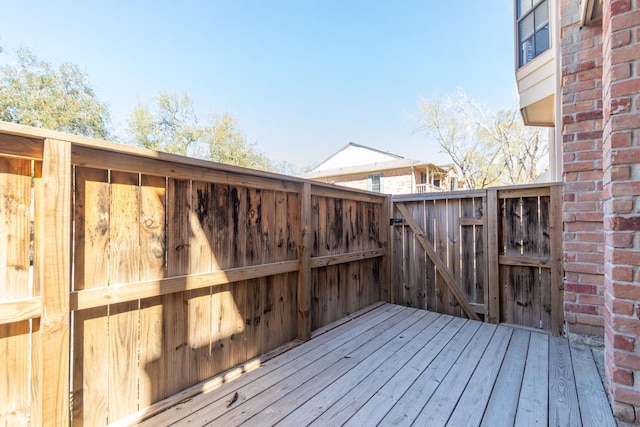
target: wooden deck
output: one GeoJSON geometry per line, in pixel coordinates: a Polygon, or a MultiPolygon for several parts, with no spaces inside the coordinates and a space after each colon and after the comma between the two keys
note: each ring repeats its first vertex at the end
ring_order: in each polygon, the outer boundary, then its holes
{"type": "Polygon", "coordinates": [[[346,425],[511,426],[515,425],[592,426],[616,426],[590,348],[539,332],[494,325],[390,304],[380,304],[315,332],[311,340],[293,348],[230,381],[219,381],[219,385],[206,387],[207,392],[191,397],[143,422],[150,426],[172,425],[261,426],[346,425]]]}

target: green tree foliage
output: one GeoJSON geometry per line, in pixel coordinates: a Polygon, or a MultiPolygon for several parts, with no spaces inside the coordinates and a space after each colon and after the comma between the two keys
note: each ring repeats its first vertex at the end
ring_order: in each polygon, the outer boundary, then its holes
{"type": "Polygon", "coordinates": [[[16,51],[17,60],[15,64],[0,68],[0,120],[98,138],[109,138],[110,115],[107,106],[98,100],[88,81],[87,75],[72,63],[63,63],[56,69],[49,62],[39,59],[29,49],[20,49],[16,51]]]}
{"type": "Polygon", "coordinates": [[[129,141],[133,144],[156,150],[177,154],[198,157],[222,163],[264,170],[273,170],[272,162],[256,149],[255,144],[248,143],[237,122],[236,118],[228,113],[212,116],[204,123],[200,123],[193,107],[193,101],[189,96],[165,92],[160,92],[155,98],[155,104],[153,110],[147,104],[139,104],[130,115],[127,128],[129,141]]]}
{"type": "Polygon", "coordinates": [[[420,113],[416,118],[420,130],[437,141],[443,151],[449,155],[461,174],[466,187],[472,189],[500,185],[524,184],[534,182],[541,174],[541,170],[547,150],[547,144],[541,129],[525,126],[517,110],[502,110],[494,114],[490,114],[462,90],[458,90],[454,96],[445,96],[423,101],[420,107],[420,113]]]}

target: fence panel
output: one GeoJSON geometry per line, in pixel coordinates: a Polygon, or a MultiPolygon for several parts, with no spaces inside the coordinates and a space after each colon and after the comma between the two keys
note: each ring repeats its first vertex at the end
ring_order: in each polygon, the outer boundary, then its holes
{"type": "Polygon", "coordinates": [[[389,197],[191,159],[0,122],[0,219],[6,226],[0,229],[0,346],[6,356],[0,362],[0,425],[54,424],[103,425],[125,418],[133,422],[162,409],[169,401],[197,393],[200,382],[300,337],[308,339],[310,331],[379,300],[383,284],[388,288],[387,232],[389,197]],[[29,255],[32,241],[33,266],[29,255]]]}
{"type": "MultiPolygon", "coordinates": [[[[561,261],[558,257],[560,240],[560,193],[558,183],[498,188],[484,190],[400,196],[393,197],[394,203],[401,204],[408,210],[411,222],[419,225],[422,236],[432,246],[438,259],[443,262],[461,294],[474,312],[483,316],[486,321],[503,322],[544,329],[560,335],[562,328],[561,261]]],[[[418,238],[396,205],[395,248],[395,275],[399,279],[395,291],[395,299],[403,304],[458,316],[466,315],[460,302],[426,251],[417,242],[418,238]]]]}

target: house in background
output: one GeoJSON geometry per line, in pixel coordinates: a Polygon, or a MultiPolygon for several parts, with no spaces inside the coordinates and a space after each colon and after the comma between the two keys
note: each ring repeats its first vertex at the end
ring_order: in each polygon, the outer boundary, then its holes
{"type": "Polygon", "coordinates": [[[452,165],[442,166],[437,166],[431,163],[408,159],[403,157],[354,143],[349,143],[310,171],[299,176],[301,177],[327,183],[359,189],[391,194],[403,194],[458,190],[458,177],[455,169],[452,165]]]}
{"type": "Polygon", "coordinates": [[[550,168],[552,181],[562,181],[563,211],[564,324],[569,338],[604,344],[606,385],[615,415],[624,420],[640,423],[640,0],[515,0],[515,65],[521,112],[526,124],[550,127],[550,168]]]}

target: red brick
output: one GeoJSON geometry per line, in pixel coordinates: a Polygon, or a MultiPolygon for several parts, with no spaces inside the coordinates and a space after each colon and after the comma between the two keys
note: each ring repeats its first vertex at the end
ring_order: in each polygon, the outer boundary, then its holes
{"type": "Polygon", "coordinates": [[[610,246],[616,248],[633,248],[633,235],[627,232],[618,232],[616,233],[607,233],[605,237],[605,243],[610,246]]]}
{"type": "Polygon", "coordinates": [[[632,353],[628,353],[620,351],[614,351],[614,358],[613,362],[619,367],[628,368],[636,370],[640,369],[640,355],[632,353]]]}
{"type": "Polygon", "coordinates": [[[576,220],[578,221],[593,222],[601,223],[603,219],[603,214],[600,210],[600,212],[582,212],[576,213],[576,220]]]}
{"type": "Polygon", "coordinates": [[[566,304],[565,302],[564,306],[566,312],[573,313],[577,313],[597,315],[598,311],[597,306],[592,305],[578,304],[566,304]]]}
{"type": "Polygon", "coordinates": [[[624,79],[631,77],[631,65],[627,63],[615,64],[611,69],[611,80],[616,81],[624,79]]]}
{"type": "Polygon", "coordinates": [[[610,136],[611,142],[611,148],[617,148],[628,147],[632,146],[632,133],[628,132],[616,132],[610,136]]]}
{"type": "Polygon", "coordinates": [[[615,349],[627,351],[631,352],[634,348],[634,341],[632,338],[621,335],[613,334],[613,345],[615,349]]]}
{"type": "MultiPolygon", "coordinates": [[[[640,9],[630,13],[621,14],[623,15],[612,16],[611,23],[611,28],[613,32],[618,31],[636,26],[640,20],[640,9]]],[[[618,60],[613,62],[619,62],[618,60]]]]}
{"type": "Polygon", "coordinates": [[[615,383],[624,385],[629,386],[633,386],[633,372],[629,370],[625,369],[618,368],[614,368],[612,378],[615,383]]]}
{"type": "Polygon", "coordinates": [[[613,99],[610,103],[609,110],[610,114],[614,114],[627,113],[631,111],[631,98],[619,98],[613,99]]]}
{"type": "Polygon", "coordinates": [[[604,323],[603,318],[601,315],[595,315],[578,313],[576,317],[576,322],[582,324],[586,325],[599,326],[603,326],[604,323]]]}
{"type": "Polygon", "coordinates": [[[631,10],[631,1],[629,0],[612,0],[610,6],[610,11],[611,15],[616,15],[621,14],[627,12],[631,10]]]}
{"type": "Polygon", "coordinates": [[[633,210],[633,201],[631,200],[614,200],[612,206],[612,213],[624,214],[631,213],[633,210]]]}
{"type": "Polygon", "coordinates": [[[613,294],[617,298],[627,299],[634,300],[640,300],[640,286],[633,284],[627,284],[613,283],[612,286],[613,290],[613,294]]]}
{"type": "MultiPolygon", "coordinates": [[[[616,82],[611,84],[610,92],[611,98],[615,98],[622,97],[639,92],[640,90],[640,78],[636,78],[634,79],[629,79],[616,82]]],[[[640,53],[640,49],[638,49],[639,54],[640,53]]]]}
{"type": "Polygon", "coordinates": [[[612,409],[614,416],[624,421],[630,422],[634,422],[636,420],[635,415],[635,411],[634,406],[614,401],[612,403],[612,409]]]}
{"type": "Polygon", "coordinates": [[[579,222],[566,223],[564,229],[568,232],[594,231],[601,231],[604,227],[598,222],[589,222],[581,221],[579,222]]]}
{"type": "MultiPolygon", "coordinates": [[[[597,295],[597,287],[593,285],[589,284],[581,284],[573,283],[571,284],[565,284],[565,290],[571,292],[583,294],[592,294],[597,295]]],[[[638,290],[638,294],[640,295],[640,290],[638,290]]]]}
{"type": "MultiPolygon", "coordinates": [[[[620,166],[616,166],[607,169],[603,178],[606,181],[617,181],[621,180],[625,181],[629,179],[631,172],[629,167],[620,166]]],[[[618,160],[624,160],[621,156],[616,154],[615,156],[611,156],[611,164],[615,165],[618,160]]],[[[629,162],[624,162],[625,164],[629,162]]]]}
{"type": "Polygon", "coordinates": [[[613,300],[611,305],[611,309],[614,314],[629,316],[633,316],[635,307],[633,303],[623,300],[613,300]]]}
{"type": "Polygon", "coordinates": [[[612,34],[611,45],[612,48],[615,48],[627,45],[631,43],[632,36],[632,32],[629,30],[623,30],[612,34]]]}
{"type": "Polygon", "coordinates": [[[614,398],[618,401],[623,403],[627,403],[633,405],[637,407],[640,406],[640,391],[637,391],[621,387],[615,387],[613,391],[614,398]]]}
{"type": "Polygon", "coordinates": [[[615,182],[611,183],[607,188],[610,189],[611,196],[636,196],[640,195],[640,181],[635,182],[615,182]]]}
{"type": "Polygon", "coordinates": [[[579,297],[579,303],[582,304],[589,304],[593,305],[602,306],[604,305],[604,298],[603,296],[591,295],[580,294],[579,297]]]}
{"type": "Polygon", "coordinates": [[[611,164],[623,164],[640,163],[640,147],[636,147],[634,148],[629,148],[619,149],[611,153],[611,164]]]}

